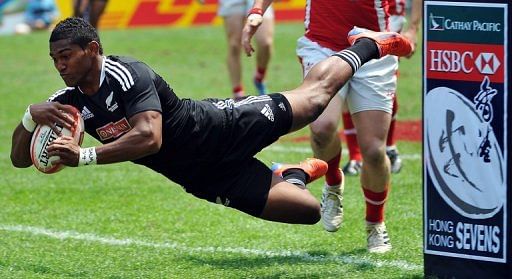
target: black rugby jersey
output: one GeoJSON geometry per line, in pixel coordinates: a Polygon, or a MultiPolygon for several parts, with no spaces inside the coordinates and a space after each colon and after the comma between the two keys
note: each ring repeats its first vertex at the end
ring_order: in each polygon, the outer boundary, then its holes
{"type": "Polygon", "coordinates": [[[178,98],[165,80],[144,63],[133,58],[114,56],[108,56],[103,59],[102,74],[103,80],[97,93],[91,96],[83,94],[78,88],[69,87],[56,92],[49,100],[71,105],[79,110],[84,120],[86,132],[101,142],[106,143],[112,142],[127,132],[131,129],[128,119],[136,113],[151,110],[162,112],[162,145],[159,152],[134,161],[158,171],[162,169],[163,165],[176,164],[189,164],[198,158],[197,153],[207,151],[200,156],[205,158],[208,148],[206,142],[220,138],[221,130],[214,127],[224,126],[225,118],[221,112],[205,113],[213,104],[207,101],[196,101],[178,98]]]}

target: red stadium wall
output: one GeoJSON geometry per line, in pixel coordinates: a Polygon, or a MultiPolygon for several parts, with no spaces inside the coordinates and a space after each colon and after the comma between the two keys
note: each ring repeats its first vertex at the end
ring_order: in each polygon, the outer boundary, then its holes
{"type": "MultiPolygon", "coordinates": [[[[110,0],[105,12],[102,17],[99,24],[99,28],[120,28],[170,26],[189,26],[200,25],[221,24],[222,19],[216,15],[217,7],[217,0],[205,0],[205,4],[201,5],[195,0],[110,0]]],[[[305,0],[279,0],[274,5],[276,21],[281,22],[303,21],[304,14],[305,0]]],[[[71,0],[56,0],[60,8],[62,17],[66,17],[72,15],[71,0]]]]}

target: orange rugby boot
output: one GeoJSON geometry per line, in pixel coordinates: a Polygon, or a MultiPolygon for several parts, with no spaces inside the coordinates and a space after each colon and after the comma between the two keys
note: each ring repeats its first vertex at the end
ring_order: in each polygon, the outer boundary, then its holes
{"type": "Polygon", "coordinates": [[[401,35],[395,32],[377,32],[369,30],[364,28],[354,27],[348,34],[348,41],[352,46],[359,38],[367,38],[373,40],[376,44],[379,50],[380,58],[386,55],[405,56],[409,55],[412,51],[412,46],[410,41],[401,35]]]}

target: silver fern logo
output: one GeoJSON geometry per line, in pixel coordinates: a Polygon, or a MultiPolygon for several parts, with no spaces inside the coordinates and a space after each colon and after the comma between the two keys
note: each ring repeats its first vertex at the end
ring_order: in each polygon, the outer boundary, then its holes
{"type": "Polygon", "coordinates": [[[114,102],[112,105],[113,97],[114,92],[112,91],[108,97],[107,96],[105,103],[106,101],[106,106],[108,110],[112,112],[118,108],[118,106],[117,102],[114,102]]]}

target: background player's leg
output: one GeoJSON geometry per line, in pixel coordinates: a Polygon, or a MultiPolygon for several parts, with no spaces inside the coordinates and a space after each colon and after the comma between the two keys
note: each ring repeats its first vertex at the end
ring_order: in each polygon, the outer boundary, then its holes
{"type": "Polygon", "coordinates": [[[398,149],[396,145],[395,131],[396,125],[396,114],[398,110],[398,99],[396,93],[395,94],[393,100],[392,120],[391,121],[386,144],[386,152],[391,164],[391,173],[397,173],[401,171],[402,165],[402,161],[399,154],[398,149]]]}
{"type": "Polygon", "coordinates": [[[338,129],[341,112],[341,98],[336,95],[329,103],[319,118],[310,124],[311,136],[311,146],[315,157],[323,160],[328,161],[338,154],[340,150],[341,142],[338,133],[338,129]]]}
{"type": "Polygon", "coordinates": [[[256,54],[256,70],[253,79],[254,84],[257,90],[260,95],[268,93],[264,80],[268,67],[272,55],[273,47],[274,21],[273,17],[267,17],[263,22],[256,33],[255,32],[255,37],[257,49],[256,54]]]}
{"type": "Polygon", "coordinates": [[[366,216],[368,239],[368,250],[371,252],[386,252],[390,250],[391,246],[384,222],[384,209],[390,186],[390,164],[385,152],[385,144],[390,121],[392,116],[384,111],[372,110],[355,113],[352,117],[356,127],[358,136],[358,142],[362,152],[363,162],[360,180],[364,195],[366,204],[366,216]]]}
{"type": "Polygon", "coordinates": [[[364,187],[376,192],[382,192],[390,181],[389,168],[389,161],[385,154],[385,146],[388,129],[391,117],[391,115],[384,111],[372,110],[370,111],[362,111],[352,115],[357,130],[358,138],[358,142],[361,148],[364,163],[362,169],[361,182],[364,187]]]}
{"type": "Polygon", "coordinates": [[[96,28],[97,30],[99,21],[106,7],[108,0],[92,0],[90,3],[90,11],[89,20],[92,26],[96,28]]]}
{"type": "Polygon", "coordinates": [[[317,120],[310,124],[311,136],[311,146],[313,150],[315,158],[321,159],[327,162],[328,168],[325,178],[325,182],[322,193],[322,222],[325,229],[331,232],[337,231],[341,225],[343,218],[343,212],[342,201],[343,189],[342,185],[343,179],[343,175],[339,168],[341,157],[341,143],[338,132],[339,120],[340,120],[342,99],[338,93],[334,98],[332,98],[327,107],[317,120]]]}
{"type": "Polygon", "coordinates": [[[73,16],[76,17],[83,17],[85,9],[87,8],[87,5],[89,5],[89,1],[85,0],[74,0],[73,3],[73,16]]]}
{"type": "Polygon", "coordinates": [[[361,153],[360,148],[357,142],[357,132],[353,123],[351,114],[349,112],[347,104],[344,104],[344,107],[342,115],[344,130],[344,135],[345,135],[349,158],[348,162],[343,166],[343,172],[347,175],[357,175],[360,173],[362,162],[362,157],[361,153]]]}
{"type": "Polygon", "coordinates": [[[224,17],[224,24],[227,40],[228,49],[227,56],[227,64],[228,72],[233,92],[233,97],[242,97],[244,93],[242,82],[242,77],[241,70],[242,72],[241,60],[241,38],[242,30],[245,18],[244,14],[232,14],[224,17]]]}

